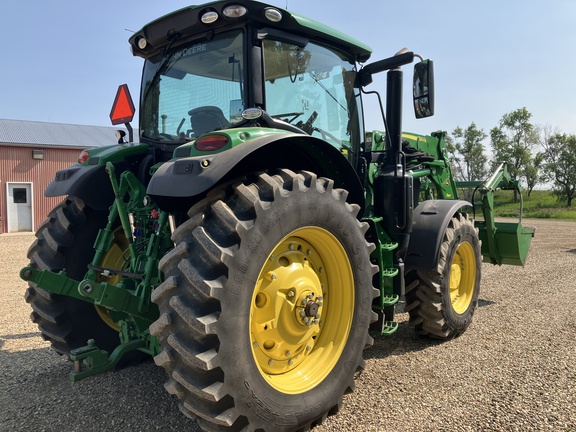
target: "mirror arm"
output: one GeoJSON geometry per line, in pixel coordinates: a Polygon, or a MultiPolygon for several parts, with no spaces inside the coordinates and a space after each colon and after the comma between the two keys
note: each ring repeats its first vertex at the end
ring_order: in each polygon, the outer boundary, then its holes
{"type": "Polygon", "coordinates": [[[372,75],[381,72],[399,67],[413,62],[415,54],[412,52],[404,52],[406,53],[399,54],[392,57],[377,61],[367,65],[360,70],[359,75],[360,84],[363,86],[369,85],[372,81],[372,75]]]}

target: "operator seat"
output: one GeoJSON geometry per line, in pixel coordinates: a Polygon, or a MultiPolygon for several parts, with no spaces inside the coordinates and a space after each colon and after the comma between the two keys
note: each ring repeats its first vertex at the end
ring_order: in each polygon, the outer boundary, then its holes
{"type": "Polygon", "coordinates": [[[230,122],[225,117],[221,109],[215,106],[205,106],[193,109],[188,112],[190,118],[193,136],[197,137],[207,132],[230,127],[230,122]]]}

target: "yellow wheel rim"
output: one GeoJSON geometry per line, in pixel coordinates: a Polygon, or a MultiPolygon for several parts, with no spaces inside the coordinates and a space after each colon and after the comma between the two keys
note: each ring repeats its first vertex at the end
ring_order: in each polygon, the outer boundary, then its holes
{"type": "MultiPolygon", "coordinates": [[[[120,270],[125,267],[126,262],[124,254],[128,247],[128,241],[124,236],[122,228],[120,227],[114,231],[114,240],[108,252],[104,255],[100,265],[105,268],[116,269],[120,270]]],[[[95,309],[102,320],[110,327],[116,331],[120,330],[118,325],[112,317],[108,309],[102,306],[95,305],[95,309]]],[[[95,280],[100,283],[102,282],[106,282],[112,285],[116,285],[121,282],[122,276],[110,274],[107,277],[99,273],[95,280]]]]}
{"type": "Polygon", "coordinates": [[[463,314],[468,308],[472,300],[475,289],[476,279],[476,262],[474,250],[472,246],[469,242],[463,242],[458,247],[454,256],[450,269],[450,295],[452,307],[457,314],[463,314]]]}
{"type": "Polygon", "coordinates": [[[288,394],[299,394],[314,388],[333,370],[343,351],[349,336],[354,310],[354,282],[352,269],[345,250],[338,239],[327,230],[317,227],[304,227],[296,230],[280,241],[269,256],[258,277],[252,299],[250,313],[250,336],[253,354],[260,372],[266,381],[278,391],[288,394]]]}

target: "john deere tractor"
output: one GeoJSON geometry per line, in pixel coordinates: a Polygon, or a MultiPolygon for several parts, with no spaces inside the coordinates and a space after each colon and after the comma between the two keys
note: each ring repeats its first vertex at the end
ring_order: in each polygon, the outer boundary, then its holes
{"type": "Polygon", "coordinates": [[[429,117],[434,111],[433,63],[406,49],[389,58],[369,63],[371,48],[338,31],[300,15],[256,1],[236,0],[187,7],[147,24],[129,39],[133,54],[144,59],[137,142],[133,142],[130,121],[134,111],[127,87],[121,86],[111,116],[114,123],[127,123],[130,137],[119,135],[119,144],[83,151],[77,164],[57,173],[45,195],[65,197],[38,230],[28,254],[31,263],[20,274],[30,284],[25,297],[33,309],[32,318],[55,350],[73,360],[72,381],[150,356],[167,372],[166,390],[179,398],[181,411],[207,430],[307,430],[339,410],[343,394],[353,391],[355,374],[366,366],[361,353],[376,337],[393,334],[399,325],[393,320],[400,299],[417,333],[440,339],[452,339],[468,329],[478,302],[482,263],[524,265],[533,230],[517,222],[494,222],[493,194],[497,188],[518,188],[503,164],[488,181],[457,185],[451,172],[442,131],[423,136],[402,132],[402,67],[418,60],[414,67],[413,94],[416,117],[429,117]],[[385,131],[364,131],[363,100],[374,75],[386,72],[385,131]],[[472,203],[458,198],[459,187],[474,188],[472,203]]]}

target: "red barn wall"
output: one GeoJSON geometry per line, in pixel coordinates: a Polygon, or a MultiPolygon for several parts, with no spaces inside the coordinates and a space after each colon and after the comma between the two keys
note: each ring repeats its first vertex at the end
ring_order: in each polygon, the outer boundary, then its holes
{"type": "Polygon", "coordinates": [[[44,197],[44,190],[54,177],[56,172],[77,162],[80,149],[48,148],[0,145],[0,234],[8,231],[7,218],[7,182],[32,183],[32,222],[34,232],[45,219],[50,210],[65,197],[56,197],[52,198],[44,197]],[[44,151],[44,160],[39,160],[32,158],[32,149],[44,151]]]}

